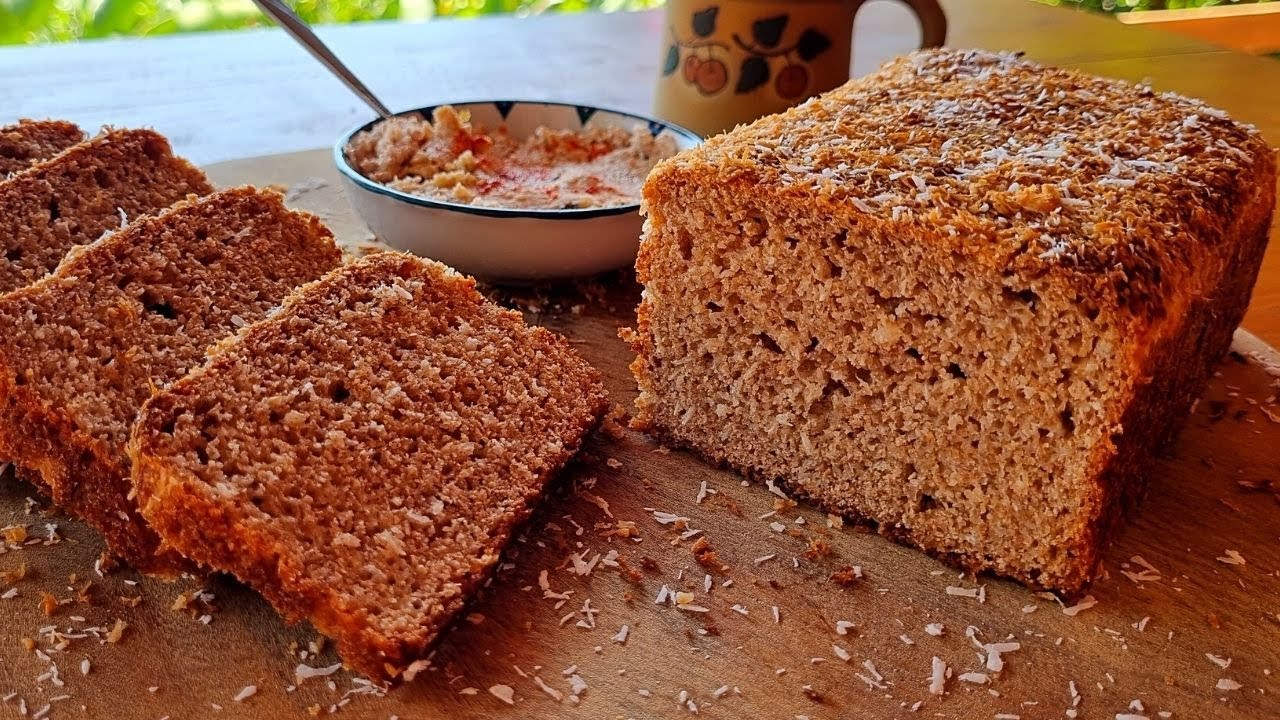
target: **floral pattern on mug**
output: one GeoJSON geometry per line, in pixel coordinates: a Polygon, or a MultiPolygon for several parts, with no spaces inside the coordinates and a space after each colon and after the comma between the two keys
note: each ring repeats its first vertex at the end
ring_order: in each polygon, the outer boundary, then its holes
{"type": "MultiPolygon", "coordinates": [[[[753,21],[749,39],[734,32],[732,40],[746,55],[739,64],[736,80],[732,83],[734,94],[751,93],[773,81],[775,91],[780,98],[797,99],[806,95],[810,80],[810,70],[805,66],[831,47],[831,41],[825,34],[813,28],[806,28],[794,44],[782,47],[782,38],[790,20],[789,14],[781,14],[753,21]]],[[[670,28],[671,43],[667,50],[662,73],[667,77],[682,68],[682,78],[704,95],[717,95],[730,85],[730,74],[726,61],[730,46],[713,39],[719,7],[711,6],[694,12],[691,18],[692,38],[682,41],[674,27],[670,28]]]]}

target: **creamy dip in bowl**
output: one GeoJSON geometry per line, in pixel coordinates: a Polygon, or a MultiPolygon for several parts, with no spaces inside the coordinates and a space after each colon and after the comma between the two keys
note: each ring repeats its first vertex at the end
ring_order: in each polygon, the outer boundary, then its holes
{"type": "Polygon", "coordinates": [[[334,157],[353,205],[376,235],[392,246],[444,262],[464,272],[490,279],[524,280],[589,275],[633,263],[642,222],[639,212],[639,190],[648,172],[659,160],[700,143],[700,138],[687,130],[650,118],[583,105],[525,101],[491,101],[446,104],[400,113],[387,121],[377,120],[351,130],[335,144],[334,157]]]}

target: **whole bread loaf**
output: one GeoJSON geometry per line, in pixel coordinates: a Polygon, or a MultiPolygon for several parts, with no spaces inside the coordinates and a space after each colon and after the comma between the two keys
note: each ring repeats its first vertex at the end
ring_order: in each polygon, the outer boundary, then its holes
{"type": "Polygon", "coordinates": [[[570,459],[607,407],[601,379],[560,337],[482,299],[470,280],[437,263],[386,252],[353,263],[294,293],[279,313],[224,343],[210,362],[149,400],[132,434],[133,481],[143,513],[169,545],[208,567],[231,573],[263,594],[290,622],[306,619],[334,639],[345,662],[373,678],[394,679],[420,656],[488,576],[517,525],[526,518],[552,476],[570,459]]]}
{"type": "Polygon", "coordinates": [[[73,123],[56,120],[24,120],[0,128],[0,182],[11,174],[27,168],[85,140],[84,132],[73,123]]]}
{"type": "Polygon", "coordinates": [[[286,210],[279,193],[240,188],[181,203],[161,215],[142,218],[106,238],[74,250],[54,273],[0,299],[0,453],[66,511],[101,531],[110,550],[143,571],[171,574],[189,567],[176,553],[162,551],[158,537],[143,521],[130,497],[129,461],[125,451],[131,427],[144,400],[204,361],[209,346],[269,314],[292,289],[339,265],[341,256],[328,231],[312,216],[286,210]]]}
{"type": "Polygon", "coordinates": [[[643,190],[647,223],[636,268],[645,288],[635,334],[638,426],[755,476],[771,479],[837,513],[875,523],[881,532],[975,571],[987,570],[1072,594],[1089,581],[1121,512],[1139,495],[1158,446],[1172,436],[1226,349],[1248,302],[1267,240],[1275,194],[1275,159],[1258,132],[1195,100],[1031,63],[1013,55],[957,50],[914,52],[835,91],[721,136],[659,165],[643,190]]]}

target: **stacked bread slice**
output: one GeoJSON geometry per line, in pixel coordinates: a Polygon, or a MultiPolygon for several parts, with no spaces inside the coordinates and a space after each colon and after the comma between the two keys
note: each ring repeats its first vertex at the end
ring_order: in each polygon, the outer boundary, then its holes
{"type": "Polygon", "coordinates": [[[141,520],[132,501],[125,444],[138,409],[157,387],[164,387],[204,361],[207,348],[245,325],[265,317],[292,289],[339,265],[341,255],[327,230],[313,217],[286,210],[279,195],[244,187],[184,202],[159,215],[136,220],[124,229],[71,254],[50,276],[0,299],[0,325],[9,330],[0,340],[0,453],[40,484],[59,505],[100,530],[112,550],[142,570],[173,573],[186,567],[180,556],[159,551],[159,538],[141,520]]]}
{"type": "Polygon", "coordinates": [[[189,195],[205,195],[213,189],[201,171],[173,154],[167,139],[151,130],[111,130],[28,168],[0,182],[0,293],[26,286],[53,270],[71,248],[97,240],[104,232],[118,230],[133,218],[158,212],[189,195]]]}
{"type": "Polygon", "coordinates": [[[199,569],[229,571],[264,594],[290,621],[306,618],[336,639],[347,663],[375,678],[393,679],[422,654],[480,584],[552,476],[570,459],[607,408],[601,378],[559,337],[485,301],[470,280],[441,265],[388,252],[342,266],[342,254],[317,218],[286,209],[279,194],[249,187],[213,192],[201,172],[172,154],[165,139],[148,130],[107,132],[15,173],[0,188],[0,456],[65,510],[101,531],[111,552],[143,571],[164,575],[199,569]]]}
{"type": "Polygon", "coordinates": [[[42,121],[22,120],[15,124],[0,127],[0,179],[47,159],[83,141],[85,136],[82,130],[73,123],[57,120],[46,120],[42,121]]]}
{"type": "Polygon", "coordinates": [[[514,528],[527,516],[550,477],[566,463],[607,407],[600,377],[557,334],[524,325],[518,314],[498,308],[477,294],[473,282],[436,263],[385,252],[353,263],[294,293],[279,313],[221,346],[211,362],[149,399],[133,432],[134,485],[143,514],[172,547],[205,565],[232,573],[259,591],[290,620],[305,618],[334,639],[346,663],[375,678],[393,678],[418,657],[493,568],[514,528]]]}

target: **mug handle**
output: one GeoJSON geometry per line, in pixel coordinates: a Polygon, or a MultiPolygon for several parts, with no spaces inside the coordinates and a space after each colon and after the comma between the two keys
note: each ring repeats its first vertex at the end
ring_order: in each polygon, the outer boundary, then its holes
{"type": "Polygon", "coordinates": [[[945,42],[947,27],[947,20],[944,12],[937,0],[902,0],[916,16],[920,24],[922,32],[921,48],[939,47],[945,42]]]}

